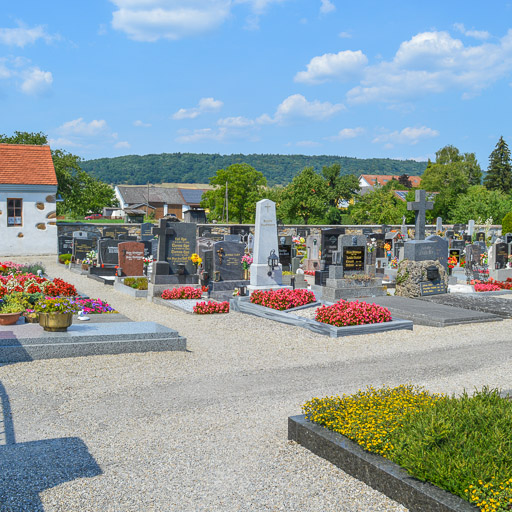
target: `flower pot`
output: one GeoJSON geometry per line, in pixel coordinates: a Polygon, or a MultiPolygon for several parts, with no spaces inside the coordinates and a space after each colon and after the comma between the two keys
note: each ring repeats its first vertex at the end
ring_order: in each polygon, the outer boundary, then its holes
{"type": "Polygon", "coordinates": [[[89,270],[89,265],[87,264],[82,264],[81,266],[82,270],[89,270]]]}
{"type": "Polygon", "coordinates": [[[54,332],[66,332],[68,327],[72,324],[72,313],[66,313],[51,312],[47,313],[39,313],[39,323],[45,331],[54,332]]]}
{"type": "Polygon", "coordinates": [[[14,325],[18,320],[22,313],[23,312],[19,312],[15,313],[6,313],[0,314],[0,325],[14,325]]]}
{"type": "Polygon", "coordinates": [[[25,317],[26,322],[29,323],[38,323],[39,319],[38,313],[34,312],[34,313],[27,314],[25,317]]]}

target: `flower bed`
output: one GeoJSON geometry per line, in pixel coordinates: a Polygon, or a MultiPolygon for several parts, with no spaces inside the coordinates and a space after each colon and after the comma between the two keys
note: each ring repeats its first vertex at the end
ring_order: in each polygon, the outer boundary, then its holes
{"type": "Polygon", "coordinates": [[[197,299],[201,298],[202,294],[201,289],[196,288],[189,286],[183,286],[185,287],[180,287],[164,290],[161,296],[162,299],[167,300],[192,299],[197,299]]]}
{"type": "Polygon", "coordinates": [[[59,278],[51,280],[31,274],[11,274],[7,275],[0,275],[0,298],[7,294],[14,292],[23,292],[31,294],[36,293],[42,293],[46,295],[55,297],[60,296],[64,296],[68,297],[77,295],[76,288],[72,285],[59,278]]]}
{"type": "Polygon", "coordinates": [[[220,303],[212,301],[206,302],[199,302],[193,307],[193,312],[197,314],[206,314],[225,313],[229,313],[229,302],[225,301],[220,303]]]}
{"type": "Polygon", "coordinates": [[[488,283],[492,284],[495,286],[499,287],[499,289],[510,290],[512,290],[512,278],[507,278],[506,281],[497,281],[491,278],[488,281],[488,283]]]}
{"type": "Polygon", "coordinates": [[[475,282],[474,287],[475,292],[482,292],[499,291],[501,290],[500,286],[495,285],[497,284],[485,283],[476,283],[475,282]]]}
{"type": "Polygon", "coordinates": [[[476,391],[471,397],[465,393],[460,397],[432,394],[411,386],[400,386],[396,388],[369,389],[351,396],[314,398],[303,406],[307,419],[352,439],[366,450],[380,455],[398,464],[412,476],[422,481],[427,481],[472,503],[485,512],[497,511],[502,512],[508,511],[512,502],[512,461],[509,448],[512,438],[509,426],[512,419],[512,402],[502,398],[497,390],[476,391]]]}
{"type": "Polygon", "coordinates": [[[388,309],[374,304],[370,304],[363,302],[356,301],[350,302],[342,299],[330,306],[322,306],[317,309],[315,320],[319,322],[325,323],[339,327],[345,326],[370,324],[388,322],[392,321],[392,316],[388,309]]]}
{"type": "Polygon", "coordinates": [[[253,292],[250,297],[250,302],[281,311],[305,305],[316,301],[314,293],[305,289],[297,289],[293,290],[287,289],[278,289],[280,290],[258,291],[253,292]]]}
{"type": "Polygon", "coordinates": [[[70,300],[78,306],[80,310],[84,310],[85,314],[98,314],[117,313],[117,311],[107,303],[99,299],[82,299],[76,298],[70,300]]]}

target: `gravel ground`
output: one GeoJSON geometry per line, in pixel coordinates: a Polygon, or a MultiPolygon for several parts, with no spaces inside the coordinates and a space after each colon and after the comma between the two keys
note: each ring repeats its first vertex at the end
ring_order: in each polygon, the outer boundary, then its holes
{"type": "Polygon", "coordinates": [[[50,259],[43,260],[50,275],[62,277],[90,296],[102,298],[133,320],[155,321],[177,330],[188,339],[188,352],[166,352],[37,361],[0,367],[1,399],[10,401],[16,445],[0,447],[0,475],[6,467],[11,471],[0,480],[13,502],[21,503],[20,494],[25,496],[27,507],[2,505],[1,511],[16,510],[74,512],[103,511],[325,511],[356,512],[403,511],[407,510],[294,443],[287,442],[287,416],[301,413],[301,404],[315,396],[351,393],[370,385],[415,383],[437,392],[459,392],[487,385],[512,390],[512,374],[510,370],[512,321],[454,326],[442,329],[419,326],[412,331],[399,331],[337,339],[315,335],[310,331],[235,312],[225,315],[197,316],[128,297],[107,286],[65,270],[50,259]]]}

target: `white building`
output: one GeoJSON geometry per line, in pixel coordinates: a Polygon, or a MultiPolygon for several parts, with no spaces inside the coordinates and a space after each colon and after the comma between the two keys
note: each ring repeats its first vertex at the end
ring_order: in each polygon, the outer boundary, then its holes
{"type": "Polygon", "coordinates": [[[57,180],[49,146],[22,145],[0,144],[0,256],[16,256],[57,254],[56,198],[57,190],[57,180]]]}

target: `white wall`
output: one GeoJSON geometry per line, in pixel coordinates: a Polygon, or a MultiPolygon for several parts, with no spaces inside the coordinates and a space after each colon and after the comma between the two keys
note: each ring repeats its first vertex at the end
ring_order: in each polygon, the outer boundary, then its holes
{"type": "Polygon", "coordinates": [[[56,211],[56,203],[46,201],[48,196],[56,196],[57,186],[41,185],[10,185],[0,184],[0,256],[56,255],[58,250],[57,241],[57,232],[56,219],[54,215],[56,211]],[[7,222],[7,198],[23,198],[23,225],[8,227],[7,222]],[[44,208],[40,210],[36,207],[36,203],[43,203],[44,208]],[[45,229],[39,229],[37,225],[44,226],[45,229]]]}

